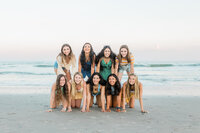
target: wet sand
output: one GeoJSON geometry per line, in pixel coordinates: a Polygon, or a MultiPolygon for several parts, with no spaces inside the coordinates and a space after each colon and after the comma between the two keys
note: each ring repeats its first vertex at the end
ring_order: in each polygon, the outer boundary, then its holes
{"type": "Polygon", "coordinates": [[[67,112],[60,112],[61,108],[55,109],[54,112],[45,112],[49,106],[49,95],[45,94],[31,94],[27,95],[0,95],[0,125],[1,133],[59,133],[63,132],[68,133],[106,133],[116,133],[123,132],[146,133],[144,132],[153,133],[189,133],[191,132],[196,133],[200,132],[200,114],[199,116],[200,108],[199,103],[200,97],[196,96],[144,96],[143,101],[144,105],[144,109],[150,112],[147,114],[142,114],[140,111],[139,101],[136,99],[136,104],[134,109],[127,108],[127,112],[125,113],[120,112],[120,113],[115,112],[113,108],[111,113],[104,113],[100,112],[100,108],[95,107],[91,108],[92,112],[86,113],[80,112],[80,109],[73,109],[73,111],[69,113],[67,112]]]}

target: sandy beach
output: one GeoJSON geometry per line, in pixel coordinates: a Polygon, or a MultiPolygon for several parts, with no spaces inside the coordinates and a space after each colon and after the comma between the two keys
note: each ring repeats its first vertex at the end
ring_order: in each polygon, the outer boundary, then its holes
{"type": "Polygon", "coordinates": [[[127,113],[115,113],[113,109],[111,113],[102,113],[99,108],[95,107],[91,108],[92,112],[88,113],[81,113],[79,109],[73,109],[73,112],[68,113],[66,112],[60,112],[61,107],[57,109],[50,113],[44,111],[49,107],[49,94],[30,94],[28,95],[0,95],[0,103],[1,107],[0,112],[0,125],[1,133],[46,133],[65,132],[69,133],[73,132],[78,133],[102,133],[106,132],[110,133],[119,132],[130,132],[143,133],[147,132],[152,133],[189,133],[191,132],[196,133],[200,132],[200,114],[199,116],[200,109],[199,105],[200,97],[194,96],[180,97],[182,96],[145,96],[143,99],[144,105],[144,109],[149,111],[148,115],[140,113],[140,109],[138,100],[134,109],[127,108],[127,113]]]}

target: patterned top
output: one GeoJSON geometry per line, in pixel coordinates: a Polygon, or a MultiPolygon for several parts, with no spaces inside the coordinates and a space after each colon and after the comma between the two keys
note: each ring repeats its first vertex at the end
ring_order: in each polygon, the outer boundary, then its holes
{"type": "MultiPolygon", "coordinates": [[[[127,62],[129,61],[123,58],[122,59],[121,63],[120,61],[120,66],[126,65],[130,63],[127,62]]],[[[134,64],[134,57],[131,53],[130,55],[131,59],[130,57],[131,61],[130,64],[134,64]]],[[[119,63],[119,61],[117,57],[116,56],[116,61],[115,59],[116,63],[119,63]]]]}

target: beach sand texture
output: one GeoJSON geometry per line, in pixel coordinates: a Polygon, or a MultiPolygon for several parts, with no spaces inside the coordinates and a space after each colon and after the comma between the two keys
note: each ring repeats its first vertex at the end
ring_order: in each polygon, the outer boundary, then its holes
{"type": "Polygon", "coordinates": [[[123,132],[146,133],[144,132],[153,133],[199,133],[200,131],[200,114],[199,116],[200,109],[199,105],[200,97],[196,96],[191,97],[171,96],[145,96],[143,99],[144,104],[144,108],[150,112],[148,114],[144,114],[140,113],[139,101],[137,99],[136,102],[135,109],[127,108],[127,113],[117,113],[112,109],[112,113],[104,113],[100,112],[100,108],[94,107],[91,108],[92,112],[86,113],[80,112],[80,109],[73,109],[73,112],[68,113],[66,112],[60,112],[61,108],[55,109],[54,112],[45,112],[49,106],[49,95],[43,94],[32,94],[28,95],[0,95],[0,103],[1,107],[0,112],[0,125],[1,133],[59,133],[63,132],[70,133],[108,133],[123,132]]]}

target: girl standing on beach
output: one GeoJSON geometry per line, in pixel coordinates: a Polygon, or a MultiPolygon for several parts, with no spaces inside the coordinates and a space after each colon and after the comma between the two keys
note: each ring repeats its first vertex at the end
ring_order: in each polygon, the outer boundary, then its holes
{"type": "Polygon", "coordinates": [[[87,84],[87,107],[86,111],[89,112],[90,112],[89,107],[93,105],[93,100],[96,95],[96,99],[98,107],[100,107],[103,109],[100,111],[105,112],[105,82],[99,73],[96,72],[88,79],[87,84]]]}
{"type": "Polygon", "coordinates": [[[82,49],[81,53],[79,57],[78,67],[78,71],[82,73],[84,79],[87,75],[88,79],[94,72],[95,66],[95,54],[93,50],[92,45],[89,43],[85,43],[82,49]]]}
{"type": "Polygon", "coordinates": [[[142,83],[138,81],[138,77],[136,75],[132,74],[130,74],[128,78],[127,83],[126,81],[123,85],[122,92],[122,104],[123,112],[126,112],[125,107],[125,101],[129,106],[130,108],[134,108],[135,103],[135,99],[139,99],[141,111],[142,113],[146,113],[148,112],[143,109],[143,99],[142,101],[143,88],[142,83]]]}
{"type": "Polygon", "coordinates": [[[104,47],[98,55],[97,54],[96,63],[97,65],[96,72],[99,72],[101,75],[103,79],[107,81],[107,79],[110,74],[115,72],[114,68],[115,66],[115,60],[116,56],[112,51],[110,47],[111,46],[104,46],[104,47]]]}
{"type": "Polygon", "coordinates": [[[127,45],[122,45],[119,50],[119,53],[116,59],[115,72],[115,74],[119,75],[118,76],[120,82],[124,71],[128,72],[127,73],[128,76],[130,73],[134,73],[134,57],[129,51],[129,49],[127,45]]]}
{"type": "Polygon", "coordinates": [[[64,44],[63,46],[62,44],[61,51],[57,57],[56,60],[57,60],[54,65],[54,69],[57,75],[59,74],[63,74],[66,75],[67,78],[70,83],[71,81],[71,74],[73,75],[75,73],[76,69],[76,59],[73,53],[70,45],[68,44],[64,44]]]}
{"type": "Polygon", "coordinates": [[[67,80],[65,76],[66,75],[60,74],[57,77],[56,84],[55,82],[52,86],[52,88],[50,100],[50,110],[49,108],[48,112],[52,112],[54,108],[55,108],[60,105],[61,102],[63,106],[63,107],[61,111],[61,112],[65,112],[67,108],[68,106],[68,108],[67,112],[71,112],[72,111],[71,109],[71,105],[70,100],[71,102],[70,94],[71,86],[69,82],[67,82],[67,80]]]}
{"type": "Polygon", "coordinates": [[[108,77],[108,78],[106,86],[106,91],[107,103],[107,107],[106,111],[109,112],[111,112],[110,107],[116,107],[116,111],[119,112],[120,112],[120,108],[121,96],[121,85],[118,79],[118,77],[114,74],[110,74],[108,77]]]}
{"type": "Polygon", "coordinates": [[[81,112],[85,112],[86,100],[86,83],[83,78],[82,74],[80,72],[76,72],[74,75],[74,77],[72,82],[72,86],[71,97],[72,97],[71,104],[72,108],[80,108],[82,100],[83,98],[83,104],[81,112]]]}

